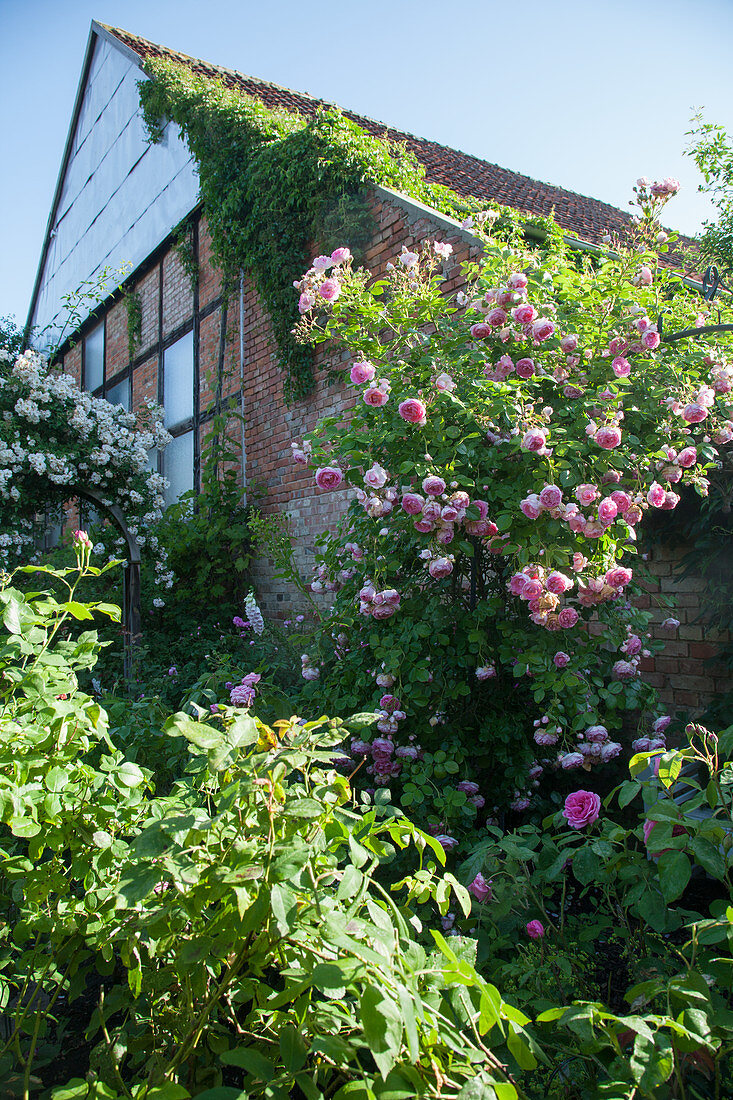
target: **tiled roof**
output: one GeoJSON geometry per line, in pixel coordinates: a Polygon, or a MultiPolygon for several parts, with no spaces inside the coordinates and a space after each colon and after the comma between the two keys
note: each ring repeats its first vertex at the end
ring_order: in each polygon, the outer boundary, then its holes
{"type": "MultiPolygon", "coordinates": [[[[427,181],[444,185],[461,194],[497,202],[536,215],[553,215],[566,232],[584,241],[598,244],[604,234],[615,231],[623,238],[631,227],[630,215],[609,204],[552,185],[546,184],[430,140],[396,130],[342,108],[344,115],[371,133],[404,143],[425,167],[427,181]]],[[[335,106],[325,101],[211,64],[159,45],[120,29],[104,26],[106,30],[142,59],[161,58],[180,62],[200,76],[217,78],[230,88],[237,89],[260,100],[268,107],[278,107],[307,116],[313,116],[319,108],[335,106]]],[[[680,244],[692,243],[681,237],[680,244]]]]}

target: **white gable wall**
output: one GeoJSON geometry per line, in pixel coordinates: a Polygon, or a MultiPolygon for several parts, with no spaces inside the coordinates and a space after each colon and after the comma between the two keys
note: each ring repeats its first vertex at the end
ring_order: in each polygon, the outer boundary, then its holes
{"type": "Polygon", "coordinates": [[[105,297],[125,279],[118,269],[126,263],[135,269],[197,203],[198,181],[193,161],[174,124],[168,124],[162,144],[148,145],[139,111],[138,81],[144,76],[134,60],[103,37],[94,34],[91,63],[51,226],[50,238],[31,319],[37,348],[46,348],[53,344],[65,320],[63,297],[76,291],[85,281],[96,281],[107,266],[117,275],[108,280],[105,297]]]}

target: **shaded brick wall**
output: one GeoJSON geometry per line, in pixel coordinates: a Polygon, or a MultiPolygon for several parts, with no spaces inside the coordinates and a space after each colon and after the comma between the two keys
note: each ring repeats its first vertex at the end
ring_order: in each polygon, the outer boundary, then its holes
{"type": "MultiPolygon", "coordinates": [[[[242,285],[223,300],[221,275],[213,263],[210,237],[204,216],[197,217],[199,281],[196,294],[177,254],[171,246],[131,283],[142,305],[142,331],[133,362],[133,409],[158,394],[158,362],[166,342],[189,327],[198,326],[200,445],[210,430],[207,425],[219,402],[229,398],[244,413],[247,496],[265,513],[280,513],[288,518],[293,538],[294,558],[302,576],[310,580],[317,536],[326,528],[335,526],[347,500],[348,490],[327,493],[316,488],[312,473],[293,463],[289,444],[314,428],[322,415],[348,415],[357,395],[342,381],[346,360],[319,348],[316,357],[316,386],[308,398],[286,405],[283,392],[284,376],[280,368],[268,315],[249,276],[242,285]],[[244,358],[243,383],[240,387],[240,309],[242,318],[244,358]]],[[[675,560],[671,552],[655,547],[648,563],[651,578],[639,605],[653,608],[652,634],[666,641],[662,655],[645,662],[647,679],[659,690],[664,705],[675,710],[700,711],[718,691],[733,687],[733,682],[704,663],[715,651],[716,636],[697,621],[702,579],[674,580],[675,560]],[[670,612],[655,605],[656,593],[673,595],[681,625],[678,632],[663,631],[659,624],[670,612]]],[[[376,229],[364,261],[375,274],[382,274],[404,245],[412,249],[426,239],[438,238],[452,243],[455,252],[445,267],[444,291],[454,293],[461,285],[460,263],[478,257],[478,250],[469,235],[418,207],[374,193],[370,198],[376,229]]],[[[253,563],[253,580],[261,606],[268,617],[287,618],[304,607],[298,591],[273,577],[273,560],[265,556],[253,563]]],[[[129,366],[125,303],[116,301],[107,313],[106,378],[129,366]]],[[[79,345],[65,356],[65,369],[80,379],[81,359],[79,345]]]]}

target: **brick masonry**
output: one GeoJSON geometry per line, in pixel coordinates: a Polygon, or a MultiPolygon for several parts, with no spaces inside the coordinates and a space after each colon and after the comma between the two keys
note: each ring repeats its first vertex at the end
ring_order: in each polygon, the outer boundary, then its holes
{"type": "MultiPolygon", "coordinates": [[[[247,497],[266,513],[279,513],[288,519],[293,538],[295,560],[303,577],[310,577],[317,535],[336,523],[346,501],[346,492],[324,493],[315,487],[312,474],[291,462],[290,441],[301,438],[325,415],[347,416],[355,398],[337,376],[346,364],[320,350],[316,357],[316,385],[309,397],[289,405],[284,402],[282,374],[268,316],[249,277],[223,301],[221,276],[213,261],[210,237],[204,216],[198,214],[199,319],[199,440],[203,442],[207,432],[205,421],[220,400],[231,398],[244,415],[247,497]],[[244,356],[240,386],[240,302],[244,356]],[[221,347],[221,324],[226,324],[226,339],[221,347]]],[[[665,640],[664,653],[644,663],[647,678],[658,689],[665,707],[697,713],[719,692],[732,687],[733,682],[708,661],[714,656],[717,638],[701,623],[699,610],[703,579],[675,580],[675,558],[656,547],[648,563],[650,577],[639,605],[653,609],[652,635],[665,640]],[[654,599],[660,594],[673,596],[679,632],[663,631],[660,624],[670,613],[654,599]]],[[[158,359],[167,337],[194,326],[195,293],[178,255],[171,246],[159,262],[131,281],[142,305],[142,330],[133,372],[133,409],[158,395],[158,359]]],[[[436,235],[454,245],[454,253],[445,270],[445,292],[454,293],[461,286],[460,263],[478,257],[478,250],[466,233],[415,205],[375,192],[370,198],[376,229],[364,263],[379,275],[404,245],[411,249],[436,235]]],[[[264,556],[254,563],[253,579],[263,611],[271,617],[285,618],[303,608],[298,591],[273,578],[273,560],[264,556]]],[[[108,380],[130,365],[124,302],[112,303],[106,316],[106,376],[108,380]]],[[[64,368],[79,379],[82,371],[79,345],[65,355],[64,368]]]]}

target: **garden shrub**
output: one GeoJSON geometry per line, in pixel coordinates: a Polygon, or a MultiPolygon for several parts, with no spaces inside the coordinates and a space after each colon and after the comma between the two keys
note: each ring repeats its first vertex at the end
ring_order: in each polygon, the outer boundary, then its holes
{"type": "Polygon", "coordinates": [[[451,245],[429,240],[413,252],[404,247],[382,279],[354,267],[348,247],[317,258],[298,284],[301,339],[348,349],[347,373],[357,399],[352,416],[324,418],[306,439],[292,441],[294,461],[313,467],[317,492],[348,484],[356,491],[337,532],[325,532],[311,588],[334,593],[333,607],[301,665],[307,693],[323,707],[380,709],[376,739],[353,739],[352,758],[366,757],[365,782],[379,788],[391,784],[453,848],[466,824],[486,807],[527,811],[543,775],[552,790],[560,772],[604,789],[603,768],[629,748],[663,747],[669,718],[656,711],[654,694],[640,673],[641,659],[659,647],[647,635],[648,616],[633,606],[634,580],[644,576],[636,548],[637,528],[648,511],[673,511],[685,484],[704,496],[722,444],[733,438],[730,369],[723,350],[708,341],[666,339],[697,320],[698,301],[662,260],[672,241],[659,227],[658,215],[678,183],[638,181],[639,212],[636,238],[629,247],[612,240],[595,255],[568,251],[558,236],[541,253],[491,235],[491,217],[474,222],[484,248],[479,263],[465,265],[466,290],[447,297],[440,287],[451,267],[451,245]]]}
{"type": "Polygon", "coordinates": [[[126,757],[110,736],[106,711],[78,687],[78,672],[93,665],[99,647],[94,632],[76,630],[98,611],[77,599],[78,582],[99,572],[89,564],[90,540],[78,534],[78,568],[46,575],[69,588],[64,602],[42,593],[23,595],[5,575],[0,592],[2,711],[0,715],[0,984],[5,1026],[0,1044],[0,1077],[14,1095],[48,1088],[57,1100],[130,1098],[233,1100],[239,1096],[336,1098],[406,1095],[466,1097],[466,1087],[503,1100],[525,1095],[506,1065],[535,1065],[525,1014],[514,1009],[474,970],[471,941],[426,936],[410,903],[399,904],[373,873],[410,848],[420,869],[402,885],[446,911],[452,898],[468,913],[469,895],[451,874],[440,876],[443,848],[382,797],[360,801],[333,762],[344,733],[367,730],[374,715],[307,722],[296,717],[268,726],[242,705],[174,714],[163,730],[186,748],[186,762],[166,795],[156,792],[154,774],[126,757]]]}

